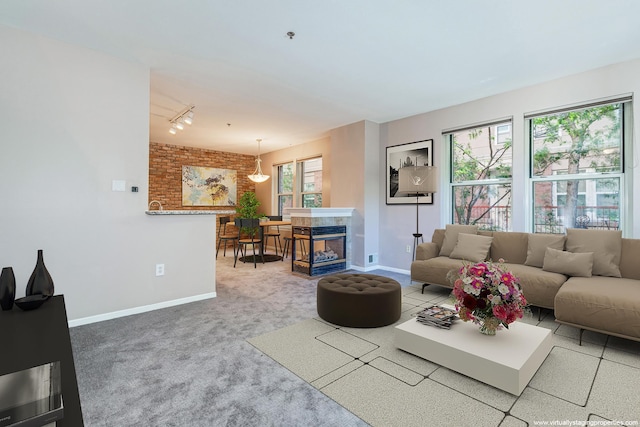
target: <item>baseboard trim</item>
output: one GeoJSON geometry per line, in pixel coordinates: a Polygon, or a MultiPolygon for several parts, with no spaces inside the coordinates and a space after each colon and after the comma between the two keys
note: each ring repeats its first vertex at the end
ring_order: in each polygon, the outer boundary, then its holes
{"type": "Polygon", "coordinates": [[[166,301],[158,303],[121,310],[113,312],[76,319],[67,322],[70,328],[104,321],[127,316],[180,305],[193,302],[214,298],[217,296],[215,291],[210,293],[202,294],[189,297],[166,301]]]}
{"type": "Polygon", "coordinates": [[[402,274],[410,275],[410,270],[398,269],[398,268],[383,266],[379,266],[376,268],[383,270],[397,273],[402,274]]]}
{"type": "Polygon", "coordinates": [[[376,270],[383,270],[397,273],[402,274],[410,275],[410,271],[396,268],[379,265],[364,267],[351,265],[351,269],[354,270],[362,272],[366,272],[376,270]]]}

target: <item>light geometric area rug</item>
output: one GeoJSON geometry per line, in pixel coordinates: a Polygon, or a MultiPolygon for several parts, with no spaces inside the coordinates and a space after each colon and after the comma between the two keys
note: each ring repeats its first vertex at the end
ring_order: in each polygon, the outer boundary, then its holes
{"type": "Polygon", "coordinates": [[[365,421],[373,426],[411,426],[442,425],[471,426],[523,426],[546,422],[573,420],[575,426],[598,422],[619,421],[633,425],[640,420],[640,395],[636,390],[640,380],[640,343],[585,331],[582,347],[578,345],[576,329],[556,324],[552,313],[547,311],[541,322],[535,315],[522,321],[553,330],[553,350],[520,396],[510,394],[400,350],[394,346],[394,327],[410,319],[425,306],[449,302],[447,290],[433,286],[420,293],[421,285],[403,287],[402,317],[395,324],[379,328],[352,328],[336,326],[316,317],[249,339],[249,343],[365,421]]]}

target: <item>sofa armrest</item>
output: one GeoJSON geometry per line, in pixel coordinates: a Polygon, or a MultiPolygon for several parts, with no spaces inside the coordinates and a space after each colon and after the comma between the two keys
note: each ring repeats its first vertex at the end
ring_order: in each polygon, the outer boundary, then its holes
{"type": "Polygon", "coordinates": [[[440,247],[436,243],[432,242],[425,242],[427,243],[422,243],[417,246],[416,251],[416,260],[427,260],[439,256],[440,247]]]}

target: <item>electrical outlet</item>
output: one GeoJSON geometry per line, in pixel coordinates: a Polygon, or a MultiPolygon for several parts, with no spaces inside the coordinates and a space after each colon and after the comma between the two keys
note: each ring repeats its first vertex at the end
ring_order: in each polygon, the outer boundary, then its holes
{"type": "Polygon", "coordinates": [[[156,264],[156,276],[163,276],[165,273],[165,265],[163,264],[156,264]]]}
{"type": "Polygon", "coordinates": [[[411,246],[409,245],[406,246],[406,251],[407,253],[411,253],[411,246]]]}

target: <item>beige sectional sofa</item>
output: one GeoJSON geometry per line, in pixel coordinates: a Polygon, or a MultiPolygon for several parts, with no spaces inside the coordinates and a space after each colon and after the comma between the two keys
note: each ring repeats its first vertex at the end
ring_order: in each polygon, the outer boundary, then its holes
{"type": "Polygon", "coordinates": [[[448,225],[446,230],[438,229],[434,231],[431,242],[420,244],[416,251],[416,260],[411,263],[411,280],[423,283],[423,287],[431,284],[452,288],[449,272],[458,270],[465,262],[504,259],[506,268],[519,278],[523,292],[529,304],[533,306],[553,309],[557,322],[580,328],[580,340],[584,329],[640,341],[640,239],[622,239],[620,231],[568,229],[566,235],[551,235],[516,232],[498,232],[480,231],[474,226],[448,225]]]}

